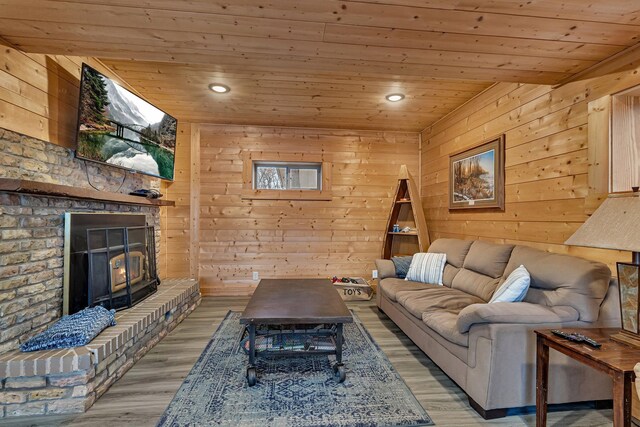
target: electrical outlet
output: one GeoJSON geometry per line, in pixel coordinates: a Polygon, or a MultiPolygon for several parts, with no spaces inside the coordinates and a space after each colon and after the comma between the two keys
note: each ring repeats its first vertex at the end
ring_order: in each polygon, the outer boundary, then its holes
{"type": "Polygon", "coordinates": [[[372,270],[372,277],[373,279],[377,279],[378,277],[378,271],[376,270],[372,270]]]}
{"type": "Polygon", "coordinates": [[[259,279],[259,272],[255,271],[253,272],[252,273],[252,277],[254,281],[260,280],[259,279]]]}

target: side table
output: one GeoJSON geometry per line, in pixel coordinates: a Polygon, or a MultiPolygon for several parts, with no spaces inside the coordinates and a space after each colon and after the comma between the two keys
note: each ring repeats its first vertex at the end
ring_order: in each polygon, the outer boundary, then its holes
{"type": "Polygon", "coordinates": [[[593,368],[610,376],[613,381],[613,427],[626,427],[631,425],[631,407],[635,364],[640,361],[640,349],[629,346],[610,340],[610,336],[620,330],[616,328],[562,328],[564,332],[579,333],[587,336],[603,344],[600,348],[596,349],[585,344],[575,343],[555,335],[549,330],[536,330],[537,339],[536,418],[536,427],[546,427],[547,415],[547,399],[549,382],[548,378],[549,358],[549,347],[577,361],[593,368]]]}

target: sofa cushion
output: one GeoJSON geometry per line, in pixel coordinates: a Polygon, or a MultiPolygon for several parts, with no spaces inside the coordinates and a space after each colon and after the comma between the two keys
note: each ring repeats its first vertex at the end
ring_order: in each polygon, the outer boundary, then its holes
{"type": "Polygon", "coordinates": [[[429,246],[428,252],[433,253],[445,253],[446,255],[447,263],[458,268],[462,267],[470,247],[474,241],[472,240],[450,239],[437,239],[429,246]]]}
{"type": "Polygon", "coordinates": [[[395,302],[397,292],[402,291],[418,291],[434,287],[442,287],[437,285],[421,283],[419,282],[407,281],[403,279],[395,278],[385,278],[379,282],[378,290],[384,294],[388,299],[395,302]]]}
{"type": "Polygon", "coordinates": [[[600,306],[607,292],[611,275],[611,271],[605,264],[567,255],[550,253],[526,246],[516,246],[513,251],[505,272],[505,276],[509,274],[519,266],[524,265],[531,275],[531,284],[524,301],[547,306],[569,306],[575,308],[579,313],[581,321],[593,322],[598,319],[600,306]]]}
{"type": "MultiPolygon", "coordinates": [[[[422,320],[415,317],[409,313],[406,309],[396,302],[391,302],[386,297],[382,296],[379,306],[400,328],[408,336],[424,351],[429,353],[429,356],[434,355],[442,361],[441,357],[443,356],[452,362],[446,366],[456,365],[457,370],[461,368],[459,363],[454,359],[458,359],[466,364],[469,351],[468,347],[461,346],[446,339],[426,325],[422,320]],[[451,354],[456,357],[450,358],[451,354]]],[[[461,372],[463,379],[465,375],[461,372]]]]}
{"type": "Polygon", "coordinates": [[[494,278],[463,268],[458,273],[453,280],[452,284],[452,288],[459,290],[479,298],[484,302],[488,302],[498,286],[500,279],[494,278]]]}
{"type": "Polygon", "coordinates": [[[465,269],[474,271],[492,278],[500,278],[503,274],[508,263],[514,246],[512,245],[495,244],[477,240],[473,242],[466,257],[465,257],[463,266],[465,269]]]}
{"type": "Polygon", "coordinates": [[[395,296],[398,303],[414,316],[421,320],[423,313],[430,311],[445,310],[456,314],[465,307],[472,304],[485,302],[479,298],[458,290],[446,287],[432,285],[432,287],[427,289],[412,291],[398,291],[395,296]]]}
{"type": "Polygon", "coordinates": [[[451,264],[447,263],[444,268],[442,281],[444,286],[451,287],[452,287],[453,280],[458,273],[461,269],[453,266],[451,264]]]}
{"type": "Polygon", "coordinates": [[[457,321],[458,315],[452,312],[443,310],[439,310],[435,311],[430,311],[423,313],[422,318],[423,322],[430,328],[444,338],[449,341],[468,348],[469,338],[468,333],[462,333],[458,330],[457,321]]]}

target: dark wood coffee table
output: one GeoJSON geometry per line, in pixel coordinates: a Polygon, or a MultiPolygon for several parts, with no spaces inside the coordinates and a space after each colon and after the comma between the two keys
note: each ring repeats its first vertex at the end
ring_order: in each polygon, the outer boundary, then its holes
{"type": "Polygon", "coordinates": [[[353,322],[352,315],[329,279],[262,279],[259,284],[240,318],[240,323],[247,326],[249,362],[247,370],[247,380],[250,387],[257,383],[256,360],[256,337],[266,334],[295,337],[303,336],[314,337],[324,336],[333,339],[335,343],[335,349],[327,350],[315,350],[312,345],[305,345],[303,351],[284,348],[278,349],[275,353],[285,355],[305,353],[327,353],[336,355],[336,362],[333,368],[335,378],[341,383],[346,377],[346,372],[342,362],[343,324],[353,322]]]}

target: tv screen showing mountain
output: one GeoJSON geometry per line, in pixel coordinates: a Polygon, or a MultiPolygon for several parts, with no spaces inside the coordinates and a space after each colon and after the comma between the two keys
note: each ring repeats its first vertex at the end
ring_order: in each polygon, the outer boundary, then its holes
{"type": "Polygon", "coordinates": [[[177,120],[111,80],[88,65],[83,64],[80,94],[78,131],[76,155],[81,158],[113,165],[173,181],[177,120]]]}

